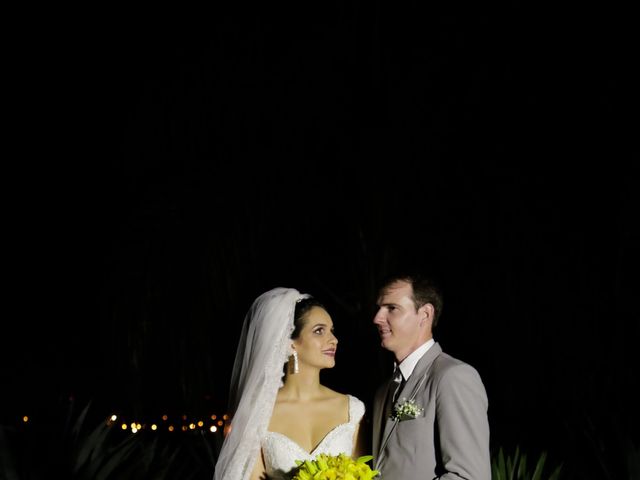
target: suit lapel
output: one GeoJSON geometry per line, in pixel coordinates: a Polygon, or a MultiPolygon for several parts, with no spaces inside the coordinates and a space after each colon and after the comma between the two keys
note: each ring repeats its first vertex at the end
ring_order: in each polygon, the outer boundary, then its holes
{"type": "Polygon", "coordinates": [[[404,387],[397,397],[400,399],[405,398],[410,399],[414,399],[417,392],[424,384],[424,378],[436,357],[442,353],[442,349],[436,341],[429,349],[418,362],[412,373],[406,383],[404,387]]]}
{"type": "MultiPolygon", "coordinates": [[[[403,398],[414,399],[420,390],[424,385],[428,371],[434,360],[442,351],[437,341],[423,356],[418,362],[399,395],[397,402],[403,398]]],[[[379,423],[373,425],[379,428],[384,426],[384,432],[378,448],[377,463],[379,465],[384,454],[384,449],[391,435],[398,423],[398,420],[386,419],[380,418],[383,416],[384,404],[379,404],[377,419],[373,420],[379,423]]],[[[388,384],[384,396],[377,401],[384,402],[388,388],[388,384]]],[[[380,431],[374,429],[373,431],[380,431]]]]}

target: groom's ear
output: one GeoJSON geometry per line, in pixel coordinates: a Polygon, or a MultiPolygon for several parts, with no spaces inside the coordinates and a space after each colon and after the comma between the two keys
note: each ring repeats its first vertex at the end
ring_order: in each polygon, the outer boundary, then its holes
{"type": "Polygon", "coordinates": [[[435,313],[435,309],[431,303],[426,303],[418,309],[418,313],[420,318],[420,326],[427,324],[429,329],[431,329],[435,313]]]}

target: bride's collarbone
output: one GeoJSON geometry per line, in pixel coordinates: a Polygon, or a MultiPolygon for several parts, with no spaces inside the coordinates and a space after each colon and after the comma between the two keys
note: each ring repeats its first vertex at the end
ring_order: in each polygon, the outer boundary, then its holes
{"type": "Polygon", "coordinates": [[[294,402],[277,402],[269,426],[269,431],[276,432],[286,436],[293,440],[308,451],[312,451],[331,432],[341,425],[349,423],[348,404],[342,409],[339,401],[330,401],[294,402]]]}

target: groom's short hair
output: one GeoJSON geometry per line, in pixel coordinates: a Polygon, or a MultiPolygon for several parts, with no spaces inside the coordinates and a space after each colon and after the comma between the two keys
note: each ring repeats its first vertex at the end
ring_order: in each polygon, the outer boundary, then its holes
{"type": "Polygon", "coordinates": [[[389,274],[385,277],[378,292],[382,292],[392,284],[398,281],[403,281],[412,285],[413,295],[413,300],[416,310],[428,303],[432,305],[434,309],[434,316],[432,326],[435,327],[441,315],[443,307],[443,295],[440,287],[433,277],[426,275],[421,272],[409,271],[400,271],[389,274]]]}

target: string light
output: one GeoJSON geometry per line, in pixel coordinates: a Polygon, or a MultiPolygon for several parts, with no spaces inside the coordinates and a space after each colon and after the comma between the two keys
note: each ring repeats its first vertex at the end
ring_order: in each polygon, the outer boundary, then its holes
{"type": "MultiPolygon", "coordinates": [[[[214,414],[209,415],[210,423],[200,419],[189,419],[188,415],[182,414],[171,423],[170,418],[168,414],[162,414],[159,422],[150,422],[144,423],[134,420],[125,421],[123,418],[119,422],[120,428],[124,431],[128,430],[134,434],[144,430],[156,432],[160,431],[159,423],[169,424],[164,428],[169,432],[207,431],[211,433],[222,433],[225,425],[230,417],[227,413],[221,416],[214,414]],[[180,426],[175,426],[176,422],[180,426]]],[[[110,428],[121,416],[113,414],[108,417],[106,423],[110,428]]]]}
{"type": "MultiPolygon", "coordinates": [[[[161,415],[160,420],[156,421],[142,423],[134,419],[128,420],[121,415],[113,413],[107,416],[105,421],[105,425],[110,428],[116,425],[122,431],[129,431],[133,434],[139,433],[143,430],[155,432],[163,431],[159,428],[159,424],[165,423],[164,431],[173,432],[185,432],[204,431],[216,434],[221,434],[230,427],[227,421],[231,418],[227,413],[221,416],[214,414],[208,416],[209,421],[198,419],[190,419],[188,415],[182,414],[171,422],[169,415],[165,414],[161,415]],[[180,424],[176,429],[176,423],[180,424]]],[[[31,420],[27,414],[21,417],[23,423],[29,423],[31,420]]]]}

